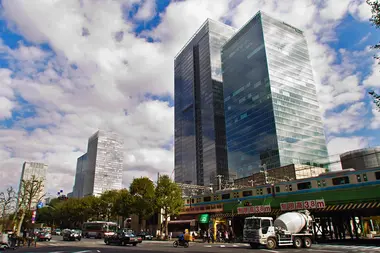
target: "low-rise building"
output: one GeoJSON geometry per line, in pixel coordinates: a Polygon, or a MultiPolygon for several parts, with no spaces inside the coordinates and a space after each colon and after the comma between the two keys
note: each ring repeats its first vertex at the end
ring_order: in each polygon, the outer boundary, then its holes
{"type": "Polygon", "coordinates": [[[247,177],[237,179],[234,181],[235,185],[242,186],[252,186],[261,185],[294,180],[315,177],[321,174],[326,172],[326,168],[318,167],[309,165],[299,164],[292,164],[284,166],[278,168],[270,169],[265,172],[259,172],[247,177]]]}

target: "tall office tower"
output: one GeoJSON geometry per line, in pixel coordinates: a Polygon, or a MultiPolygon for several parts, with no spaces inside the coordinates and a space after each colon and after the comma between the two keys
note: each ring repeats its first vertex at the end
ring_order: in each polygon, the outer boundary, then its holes
{"type": "Polygon", "coordinates": [[[86,196],[92,195],[97,196],[108,190],[121,189],[122,187],[123,162],[124,158],[123,147],[123,139],[115,133],[99,130],[89,138],[87,152],[87,165],[84,169],[84,178],[83,195],[86,196]]]}
{"type": "Polygon", "coordinates": [[[203,185],[207,186],[215,181],[217,175],[228,176],[223,100],[223,91],[220,54],[221,45],[234,34],[235,30],[227,25],[207,19],[204,23],[190,40],[177,55],[174,60],[175,70],[175,182],[203,185]]]}
{"type": "Polygon", "coordinates": [[[84,174],[86,170],[88,161],[87,153],[77,159],[77,162],[75,180],[73,190],[73,197],[76,198],[80,198],[84,196],[83,194],[84,186],[85,174],[84,174]]]}
{"type": "MultiPolygon", "coordinates": [[[[43,163],[29,162],[24,162],[23,164],[21,176],[19,186],[19,197],[16,202],[20,201],[20,195],[22,191],[22,184],[23,180],[26,181],[36,179],[34,180],[42,181],[42,185],[40,191],[35,197],[32,203],[32,207],[35,207],[38,203],[39,202],[43,202],[43,197],[45,194],[46,176],[48,167],[49,166],[43,163]]],[[[18,207],[18,202],[17,205],[18,207]]]]}
{"type": "Polygon", "coordinates": [[[311,163],[316,164],[326,162],[328,155],[321,116],[306,40],[302,31],[287,24],[270,17],[260,11],[227,42],[222,47],[222,62],[224,86],[224,96],[229,169],[237,172],[239,178],[250,175],[260,170],[260,166],[265,165],[269,169],[291,164],[311,163]]]}

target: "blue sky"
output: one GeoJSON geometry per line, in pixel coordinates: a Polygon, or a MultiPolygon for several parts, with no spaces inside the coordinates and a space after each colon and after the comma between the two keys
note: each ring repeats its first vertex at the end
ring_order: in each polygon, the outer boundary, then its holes
{"type": "Polygon", "coordinates": [[[162,0],[90,1],[50,1],[35,3],[18,0],[1,0],[0,41],[0,175],[11,177],[10,184],[17,184],[22,161],[30,160],[49,163],[49,191],[54,192],[56,188],[63,188],[68,192],[72,186],[76,159],[86,151],[87,138],[99,128],[117,131],[127,140],[125,146],[125,184],[131,181],[133,175],[155,176],[158,172],[171,173],[173,169],[174,82],[173,69],[174,56],[207,18],[221,21],[239,28],[260,9],[274,17],[300,28],[306,32],[313,66],[316,76],[330,154],[336,154],[352,149],[380,145],[379,116],[366,93],[369,89],[379,90],[380,66],[375,67],[369,47],[380,40],[379,32],[368,21],[370,13],[364,1],[350,0],[339,1],[327,0],[314,2],[310,0],[279,1],[227,0],[214,1],[198,0],[176,1],[162,0]]]}

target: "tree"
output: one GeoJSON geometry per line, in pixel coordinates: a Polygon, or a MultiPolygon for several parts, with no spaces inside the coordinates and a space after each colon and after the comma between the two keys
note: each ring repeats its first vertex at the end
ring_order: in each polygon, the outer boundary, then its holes
{"type": "MultiPolygon", "coordinates": [[[[368,3],[371,7],[372,16],[370,19],[370,20],[374,26],[375,25],[376,28],[380,28],[380,4],[378,0],[367,0],[367,5],[368,3]]],[[[378,109],[379,111],[380,109],[380,97],[377,93],[373,91],[369,91],[369,93],[372,97],[373,101],[378,109]]],[[[375,45],[371,48],[377,49],[380,49],[380,42],[375,45]]],[[[380,59],[380,56],[375,55],[374,58],[376,59],[380,59]]],[[[380,65],[380,60],[379,63],[380,65]]]]}
{"type": "Polygon", "coordinates": [[[132,197],[132,212],[139,216],[139,222],[141,225],[141,221],[150,217],[154,214],[155,208],[154,202],[155,192],[155,188],[153,182],[149,178],[145,177],[135,178],[130,186],[130,193],[132,197]]]}
{"type": "Polygon", "coordinates": [[[99,204],[101,205],[105,215],[105,219],[106,217],[107,221],[110,221],[110,219],[115,219],[117,214],[116,213],[114,208],[117,198],[118,200],[119,191],[117,190],[110,190],[101,194],[100,199],[101,203],[99,204]]]}
{"type": "Polygon", "coordinates": [[[165,221],[165,236],[168,237],[168,225],[169,217],[173,215],[178,215],[182,208],[184,203],[182,197],[182,192],[181,188],[166,175],[159,176],[159,178],[155,192],[156,206],[159,210],[162,210],[165,221]]]}
{"type": "MultiPolygon", "coordinates": [[[[367,0],[367,5],[368,3],[371,7],[372,16],[370,20],[372,23],[376,28],[380,28],[380,4],[378,0],[367,0]]],[[[373,46],[373,48],[378,49],[380,49],[380,42],[373,46]]],[[[375,56],[376,59],[380,59],[380,56],[375,56]]]]}
{"type": "Polygon", "coordinates": [[[6,192],[1,192],[0,195],[0,204],[2,220],[2,230],[6,229],[7,225],[7,217],[14,206],[14,205],[16,198],[16,194],[12,186],[8,188],[7,188],[6,192]]]}
{"type": "Polygon", "coordinates": [[[35,176],[33,175],[30,179],[26,180],[22,180],[20,190],[18,194],[18,201],[17,210],[19,221],[18,219],[17,231],[18,235],[20,234],[20,230],[26,214],[27,214],[27,212],[31,210],[32,206],[33,205],[37,205],[45,195],[42,192],[44,188],[43,181],[35,176]]]}
{"type": "Polygon", "coordinates": [[[124,222],[126,218],[128,218],[131,213],[132,209],[133,202],[132,197],[130,193],[127,189],[123,189],[119,191],[118,190],[118,194],[115,200],[115,203],[113,207],[113,212],[117,215],[121,217],[123,222],[122,226],[124,226],[124,222]]]}

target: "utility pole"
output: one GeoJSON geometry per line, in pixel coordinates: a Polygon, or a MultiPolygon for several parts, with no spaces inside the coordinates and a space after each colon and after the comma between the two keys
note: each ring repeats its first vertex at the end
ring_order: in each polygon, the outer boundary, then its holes
{"type": "Polygon", "coordinates": [[[222,175],[218,175],[216,176],[218,179],[218,190],[221,190],[222,188],[222,175]]]}
{"type": "Polygon", "coordinates": [[[265,184],[268,184],[268,177],[267,168],[266,164],[264,164],[260,167],[263,168],[259,171],[265,174],[264,175],[265,184]]]}

